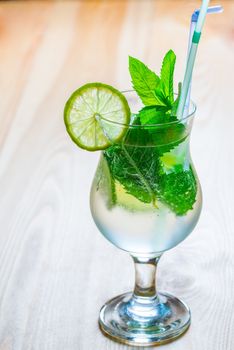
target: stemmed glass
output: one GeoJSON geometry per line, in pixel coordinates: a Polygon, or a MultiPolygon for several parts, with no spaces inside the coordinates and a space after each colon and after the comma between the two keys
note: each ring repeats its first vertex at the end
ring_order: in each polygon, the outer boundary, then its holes
{"type": "MultiPolygon", "coordinates": [[[[133,259],[135,267],[135,284],[134,291],[120,295],[107,302],[100,311],[99,323],[102,331],[113,339],[130,345],[143,346],[165,343],[176,338],[186,331],[190,324],[190,311],[184,302],[168,293],[163,293],[156,290],[155,278],[157,265],[162,253],[174,247],[182,241],[191,233],[197,222],[201,211],[202,201],[201,188],[191,159],[189,144],[191,130],[196,108],[191,102],[188,113],[181,121],[176,120],[171,122],[153,125],[138,125],[136,115],[141,106],[139,100],[134,91],[129,91],[124,93],[129,103],[132,114],[132,125],[126,125],[125,137],[106,150],[102,152],[91,190],[90,203],[93,218],[101,233],[112,243],[119,248],[129,252],[133,259]]],[[[117,123],[112,122],[107,119],[102,120],[105,125],[105,129],[123,127],[117,123]]]]}

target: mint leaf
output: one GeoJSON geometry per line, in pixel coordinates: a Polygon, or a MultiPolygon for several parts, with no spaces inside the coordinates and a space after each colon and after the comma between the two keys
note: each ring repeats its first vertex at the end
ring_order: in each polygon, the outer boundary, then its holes
{"type": "Polygon", "coordinates": [[[137,127],[133,127],[129,128],[122,141],[124,144],[137,147],[142,147],[151,146],[152,144],[152,139],[149,133],[149,132],[148,128],[141,124],[140,118],[138,113],[138,115],[136,115],[132,123],[131,124],[132,126],[137,125],[137,127]]]}
{"type": "Polygon", "coordinates": [[[155,91],[160,81],[159,77],[152,71],[143,63],[139,60],[130,56],[129,57],[129,71],[131,76],[133,87],[141,99],[143,103],[147,106],[154,105],[165,105],[163,101],[155,95],[155,91]]]}
{"type": "Polygon", "coordinates": [[[145,107],[139,112],[138,116],[141,122],[145,127],[144,134],[146,129],[148,131],[148,135],[143,135],[142,130],[139,131],[139,140],[141,135],[151,143],[151,146],[157,147],[158,154],[162,155],[167,152],[168,152],[183,142],[186,137],[186,129],[183,124],[178,122],[178,119],[174,116],[172,116],[166,107],[152,106],[148,106],[150,107],[145,107]],[[155,125],[151,128],[150,125],[155,125]]]}
{"type": "Polygon", "coordinates": [[[140,119],[142,125],[149,124],[159,124],[167,122],[169,122],[168,115],[165,113],[168,111],[167,107],[149,106],[147,106],[140,110],[139,114],[138,115],[140,119]]]}
{"type": "Polygon", "coordinates": [[[159,178],[161,171],[161,163],[155,148],[146,147],[139,147],[127,146],[121,145],[123,146],[112,146],[103,153],[108,163],[112,176],[125,188],[126,192],[132,195],[141,201],[146,203],[155,202],[159,178]]]}
{"type": "Polygon", "coordinates": [[[183,215],[187,213],[187,211],[192,209],[194,204],[196,200],[197,186],[195,177],[191,166],[189,170],[185,170],[181,169],[172,173],[162,175],[160,182],[160,197],[163,202],[173,211],[178,215],[183,215]]]}
{"type": "Polygon", "coordinates": [[[172,105],[174,101],[174,92],[173,83],[174,69],[176,60],[176,56],[174,52],[170,49],[165,56],[163,60],[160,77],[161,78],[160,83],[156,89],[155,93],[156,93],[157,96],[165,97],[163,98],[167,101],[167,105],[172,106],[172,105]]]}

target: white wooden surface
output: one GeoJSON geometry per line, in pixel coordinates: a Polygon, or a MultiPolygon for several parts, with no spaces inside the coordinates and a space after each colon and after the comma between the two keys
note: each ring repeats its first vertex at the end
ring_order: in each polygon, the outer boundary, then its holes
{"type": "MultiPolygon", "coordinates": [[[[162,56],[169,48],[173,48],[178,56],[176,75],[179,80],[183,75],[190,14],[201,2],[181,0],[89,1],[30,1],[0,2],[0,239],[0,350],[120,350],[128,348],[110,341],[99,332],[97,321],[99,309],[106,300],[131,288],[133,283],[133,267],[129,256],[108,243],[96,229],[89,212],[89,190],[99,155],[78,150],[67,136],[61,117],[65,100],[74,89],[88,81],[104,81],[122,89],[130,86],[127,68],[127,55],[135,55],[148,63],[152,68],[159,69],[162,56]]],[[[234,170],[233,144],[234,126],[233,104],[234,58],[234,1],[223,0],[225,14],[208,17],[200,47],[194,76],[193,97],[199,106],[192,139],[192,153],[203,188],[204,206],[200,222],[189,238],[162,258],[159,270],[159,286],[181,297],[190,305],[192,312],[192,326],[185,336],[162,348],[166,350],[234,350],[234,344],[234,231],[234,190],[233,186],[234,170]]]]}

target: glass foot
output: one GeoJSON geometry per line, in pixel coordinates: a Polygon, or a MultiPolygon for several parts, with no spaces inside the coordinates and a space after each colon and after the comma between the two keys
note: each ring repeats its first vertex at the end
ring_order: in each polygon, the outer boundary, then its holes
{"type": "Polygon", "coordinates": [[[143,301],[138,302],[140,298],[134,299],[132,293],[126,293],[110,300],[103,306],[100,312],[99,321],[100,327],[104,334],[110,337],[114,340],[123,343],[136,346],[149,346],[163,344],[171,341],[183,334],[188,328],[190,324],[191,316],[189,308],[181,301],[177,298],[167,293],[158,293],[158,297],[153,299],[145,305],[143,301]]]}

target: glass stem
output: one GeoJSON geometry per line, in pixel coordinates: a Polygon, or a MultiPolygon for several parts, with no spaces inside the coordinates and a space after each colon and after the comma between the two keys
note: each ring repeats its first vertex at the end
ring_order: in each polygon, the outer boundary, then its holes
{"type": "Polygon", "coordinates": [[[153,298],[157,297],[156,284],[156,272],[157,264],[159,260],[160,257],[148,258],[143,258],[133,257],[135,268],[135,281],[134,296],[139,297],[148,297],[153,298]]]}
{"type": "Polygon", "coordinates": [[[132,297],[128,303],[127,308],[128,313],[134,318],[139,319],[145,319],[147,322],[147,318],[149,317],[158,316],[158,309],[159,301],[156,288],[156,273],[157,265],[161,255],[154,257],[140,257],[132,256],[134,261],[135,269],[135,286],[134,291],[132,297]]]}

